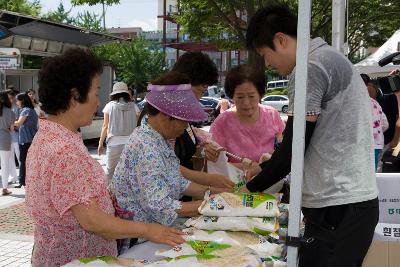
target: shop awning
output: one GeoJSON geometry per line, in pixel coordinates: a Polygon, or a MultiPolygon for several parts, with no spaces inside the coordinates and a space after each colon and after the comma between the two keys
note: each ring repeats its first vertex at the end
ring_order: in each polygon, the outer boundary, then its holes
{"type": "Polygon", "coordinates": [[[12,35],[2,39],[0,34],[0,47],[10,47],[20,49],[21,53],[25,54],[47,56],[51,56],[59,54],[71,47],[88,47],[88,48],[107,43],[117,41],[122,41],[126,39],[117,37],[108,34],[92,31],[66,24],[52,22],[39,18],[8,11],[0,10],[0,25],[12,35]]]}

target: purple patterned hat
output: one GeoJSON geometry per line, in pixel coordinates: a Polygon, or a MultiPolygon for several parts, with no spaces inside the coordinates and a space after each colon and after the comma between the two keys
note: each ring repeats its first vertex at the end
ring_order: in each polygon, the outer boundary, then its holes
{"type": "Polygon", "coordinates": [[[205,121],[208,116],[204,111],[201,106],[199,102],[195,97],[190,84],[170,85],[155,85],[149,84],[148,88],[148,92],[145,98],[148,103],[157,109],[161,112],[167,115],[175,118],[181,120],[191,122],[198,122],[205,121]]]}

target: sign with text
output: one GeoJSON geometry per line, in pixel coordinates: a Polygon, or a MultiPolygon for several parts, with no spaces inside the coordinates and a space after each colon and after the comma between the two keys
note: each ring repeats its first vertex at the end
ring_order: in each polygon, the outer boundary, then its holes
{"type": "Polygon", "coordinates": [[[379,193],[379,207],[380,211],[379,220],[380,223],[396,224],[400,224],[400,173],[377,173],[377,182],[379,193]]]}
{"type": "Polygon", "coordinates": [[[17,59],[18,58],[12,57],[13,58],[4,57],[0,57],[0,69],[17,69],[19,66],[17,59]]]}

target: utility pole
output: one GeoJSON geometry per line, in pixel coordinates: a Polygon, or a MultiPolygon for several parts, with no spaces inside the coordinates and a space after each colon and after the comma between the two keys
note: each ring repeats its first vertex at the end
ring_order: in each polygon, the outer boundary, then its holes
{"type": "Polygon", "coordinates": [[[104,0],[100,1],[102,2],[102,6],[103,12],[102,16],[103,18],[103,29],[106,30],[105,14],[105,5],[104,0]]]}
{"type": "Polygon", "coordinates": [[[345,39],[345,22],[346,4],[346,0],[333,0],[332,3],[332,46],[338,51],[342,53],[348,52],[344,50],[345,39]]]}

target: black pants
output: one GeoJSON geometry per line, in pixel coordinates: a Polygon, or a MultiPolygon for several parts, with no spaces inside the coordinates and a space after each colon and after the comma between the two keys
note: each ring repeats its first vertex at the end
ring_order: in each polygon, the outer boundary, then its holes
{"type": "Polygon", "coordinates": [[[299,254],[300,255],[299,264],[300,267],[360,267],[372,241],[374,231],[379,219],[379,203],[377,198],[368,201],[343,205],[320,208],[303,208],[302,210],[306,221],[305,238],[313,237],[314,241],[301,247],[299,254]]]}
{"type": "Polygon", "coordinates": [[[20,185],[21,185],[25,186],[26,168],[26,159],[29,147],[30,147],[31,143],[25,143],[23,144],[19,144],[20,156],[20,170],[19,181],[20,185]]]}

